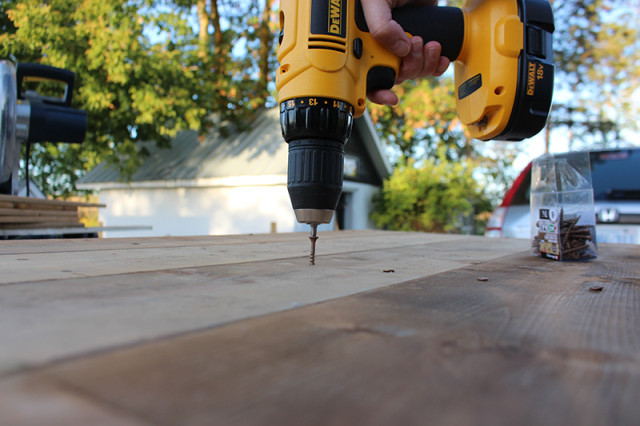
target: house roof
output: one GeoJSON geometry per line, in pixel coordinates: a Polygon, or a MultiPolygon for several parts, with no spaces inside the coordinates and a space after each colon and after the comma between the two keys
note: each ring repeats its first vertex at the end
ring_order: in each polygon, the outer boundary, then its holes
{"type": "MultiPolygon", "coordinates": [[[[161,182],[173,182],[172,186],[181,186],[187,183],[198,185],[206,181],[219,181],[226,178],[253,176],[283,176],[286,183],[288,149],[282,138],[279,121],[279,108],[272,108],[261,111],[244,131],[238,131],[226,136],[213,132],[201,139],[195,131],[180,132],[172,141],[170,148],[159,148],[153,142],[146,145],[150,154],[132,175],[130,183],[123,183],[116,168],[106,163],[101,163],[79,180],[78,188],[83,189],[97,189],[116,186],[154,186],[161,182]]],[[[383,179],[389,175],[391,168],[383,153],[383,148],[376,134],[370,118],[366,117],[355,120],[356,133],[358,133],[378,175],[383,179]]]]}

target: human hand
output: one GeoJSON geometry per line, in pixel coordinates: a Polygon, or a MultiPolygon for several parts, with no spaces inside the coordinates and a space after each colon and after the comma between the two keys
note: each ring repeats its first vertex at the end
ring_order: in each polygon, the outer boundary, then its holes
{"type": "MultiPolygon", "coordinates": [[[[432,40],[425,44],[421,37],[415,36],[409,39],[400,25],[392,19],[391,8],[400,7],[408,4],[435,5],[438,0],[361,0],[364,13],[370,33],[380,44],[402,59],[396,83],[400,83],[406,80],[430,76],[440,76],[445,72],[450,63],[448,58],[440,56],[441,50],[440,44],[432,40]]],[[[398,97],[391,90],[378,90],[367,93],[368,98],[373,102],[380,104],[394,105],[398,103],[398,97]]]]}

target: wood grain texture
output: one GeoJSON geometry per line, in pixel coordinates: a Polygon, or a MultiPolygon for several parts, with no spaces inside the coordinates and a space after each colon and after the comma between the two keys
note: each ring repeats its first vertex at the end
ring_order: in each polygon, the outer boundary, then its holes
{"type": "MultiPolygon", "coordinates": [[[[0,276],[0,284],[130,273],[178,268],[257,262],[267,260],[308,258],[309,242],[305,233],[270,234],[236,237],[194,237],[177,239],[170,244],[161,244],[162,239],[151,239],[148,244],[145,239],[131,239],[85,241],[81,243],[64,241],[20,242],[13,244],[0,244],[0,260],[3,272],[0,276]]],[[[322,267],[322,257],[343,253],[369,252],[376,253],[380,260],[384,259],[384,251],[396,248],[430,246],[429,250],[422,253],[416,251],[414,255],[424,257],[441,254],[438,247],[439,242],[457,241],[461,250],[460,255],[445,254],[445,258],[464,262],[477,256],[490,258],[526,248],[528,244],[520,240],[508,240],[500,245],[494,244],[481,248],[482,238],[457,235],[406,233],[365,232],[361,233],[323,232],[318,240],[317,251],[318,266],[322,267]],[[481,249],[464,252],[466,241],[470,241],[470,246],[481,249]]],[[[367,260],[365,253],[360,258],[367,260]]]]}
{"type": "Polygon", "coordinates": [[[70,224],[78,225],[78,217],[76,213],[70,217],[66,215],[41,215],[26,215],[14,216],[4,215],[0,216],[0,226],[5,229],[6,229],[13,224],[20,227],[25,224],[38,224],[41,226],[45,226],[42,224],[53,224],[64,223],[65,225],[70,224]]]}
{"type": "Polygon", "coordinates": [[[0,230],[32,229],[43,228],[85,227],[79,220],[78,213],[78,207],[104,207],[104,205],[90,203],[43,199],[0,194],[0,230]]]}
{"type": "MultiPolygon", "coordinates": [[[[347,245],[336,236],[335,254],[325,254],[322,267],[312,273],[295,265],[298,258],[215,265],[97,277],[8,284],[0,288],[3,293],[8,290],[11,309],[28,306],[40,331],[51,331],[41,324],[66,318],[68,327],[81,321],[98,335],[109,335],[115,330],[105,313],[120,312],[122,324],[136,330],[146,319],[160,321],[162,332],[89,349],[70,351],[66,355],[0,372],[0,423],[51,424],[77,424],[78,418],[95,419],[96,424],[266,425],[281,424],[328,425],[475,425],[597,425],[636,424],[640,410],[640,247],[601,245],[599,259],[590,262],[561,263],[520,254],[497,255],[501,241],[465,238],[402,246],[393,233],[386,248],[344,251],[347,245]],[[272,296],[277,300],[301,287],[297,297],[320,287],[335,295],[348,283],[368,281],[378,276],[391,280],[385,285],[332,298],[228,321],[209,319],[209,325],[184,324],[172,332],[169,324],[235,305],[242,306],[232,289],[239,287],[256,302],[246,308],[253,313],[272,296]],[[423,263],[460,262],[437,273],[423,263]],[[163,301],[197,301],[172,312],[163,301]],[[85,307],[87,311],[77,318],[64,313],[85,307]],[[382,273],[385,258],[397,273],[382,273]],[[37,317],[37,307],[51,309],[46,317],[37,317]],[[91,324],[90,311],[98,317],[91,324]],[[28,407],[40,407],[35,415],[28,407]],[[114,308],[126,304],[121,312],[114,308]]],[[[29,328],[14,323],[19,332],[29,328]]],[[[138,330],[149,330],[151,321],[138,330]]]]}
{"type": "Polygon", "coordinates": [[[117,407],[107,405],[93,399],[88,395],[71,388],[22,377],[10,378],[0,379],[0,420],[3,425],[19,426],[26,425],[68,426],[75,425],[109,426],[113,425],[124,426],[141,426],[146,424],[126,413],[121,412],[117,407]]]}
{"type": "Polygon", "coordinates": [[[0,208],[0,219],[2,219],[6,216],[20,215],[21,217],[28,216],[68,216],[77,219],[77,211],[73,210],[20,210],[9,208],[0,208]]]}
{"type": "Polygon", "coordinates": [[[10,204],[17,208],[31,208],[31,206],[37,206],[40,208],[44,208],[44,206],[57,207],[62,209],[82,207],[106,207],[106,205],[97,203],[78,202],[59,200],[42,199],[38,198],[16,196],[12,195],[0,194],[0,202],[2,207],[10,204]]]}
{"type": "Polygon", "coordinates": [[[484,238],[440,235],[391,233],[353,233],[349,234],[335,233],[326,236],[316,267],[310,269],[307,258],[308,242],[305,235],[259,236],[255,239],[230,237],[207,239],[209,245],[200,245],[201,238],[183,239],[176,245],[143,247],[124,245],[119,248],[104,240],[109,249],[82,251],[83,241],[65,245],[68,252],[42,253],[0,256],[0,260],[12,274],[2,278],[10,282],[0,285],[3,307],[0,311],[0,340],[5,348],[0,353],[0,372],[11,371],[87,352],[149,340],[302,306],[377,288],[496,258],[516,249],[526,248],[526,242],[518,241],[488,247],[484,238]],[[382,272],[393,268],[393,273],[382,272]]]}

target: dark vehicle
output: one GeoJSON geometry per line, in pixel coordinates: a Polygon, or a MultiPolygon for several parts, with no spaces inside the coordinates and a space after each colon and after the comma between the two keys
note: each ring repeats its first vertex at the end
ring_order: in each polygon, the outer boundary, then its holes
{"type": "MultiPolygon", "coordinates": [[[[590,151],[590,156],[596,218],[596,238],[599,243],[617,243],[640,244],[640,148],[625,148],[612,150],[590,151]]],[[[485,235],[492,237],[521,238],[530,238],[530,206],[529,201],[531,182],[531,162],[520,174],[506,194],[501,204],[494,212],[487,225],[485,235]]]]}

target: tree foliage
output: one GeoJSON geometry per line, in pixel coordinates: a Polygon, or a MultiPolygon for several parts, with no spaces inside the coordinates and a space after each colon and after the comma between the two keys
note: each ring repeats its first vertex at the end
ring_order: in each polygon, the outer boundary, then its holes
{"type": "Polygon", "coordinates": [[[428,158],[418,166],[413,158],[397,166],[391,177],[384,182],[382,192],[375,198],[375,210],[372,217],[377,226],[387,229],[404,231],[461,232],[462,218],[488,209],[490,205],[482,193],[480,186],[473,176],[473,169],[468,160],[460,161],[449,161],[442,150],[439,158],[428,158]]]}
{"type": "MultiPolygon", "coordinates": [[[[210,23],[213,7],[228,12],[228,16],[215,15],[217,25],[206,25],[203,31],[192,25],[196,5],[186,0],[167,1],[159,0],[88,0],[81,2],[70,0],[23,0],[4,3],[1,25],[9,30],[0,35],[0,58],[13,57],[22,62],[37,62],[73,70],[76,74],[74,106],[87,111],[88,129],[85,144],[78,146],[35,146],[32,156],[36,178],[48,193],[58,195],[71,192],[78,177],[99,162],[106,160],[119,167],[126,180],[147,153],[139,141],[152,141],[167,146],[178,131],[185,129],[208,131],[213,127],[223,132],[226,125],[238,123],[269,99],[268,81],[256,88],[258,78],[268,78],[270,61],[265,67],[252,52],[256,44],[265,43],[266,58],[271,56],[273,34],[270,15],[251,15],[256,2],[242,2],[244,10],[232,1],[213,0],[204,2],[210,23]],[[254,18],[254,26],[250,30],[247,23],[254,18]]],[[[265,10],[271,11],[272,0],[267,0],[265,10]]]]}
{"type": "Polygon", "coordinates": [[[556,24],[554,36],[554,45],[556,64],[556,91],[550,123],[552,129],[563,128],[569,130],[569,137],[585,146],[610,146],[615,143],[629,143],[623,140],[625,132],[638,130],[637,117],[640,112],[640,22],[640,6],[637,1],[589,0],[565,0],[553,2],[556,24]]]}

